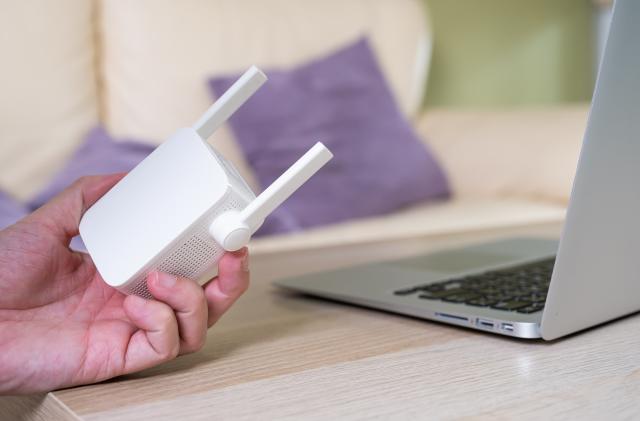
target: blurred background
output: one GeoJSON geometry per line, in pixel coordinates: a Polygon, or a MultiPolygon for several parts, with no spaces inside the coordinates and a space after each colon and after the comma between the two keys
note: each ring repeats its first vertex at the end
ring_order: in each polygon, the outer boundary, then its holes
{"type": "Polygon", "coordinates": [[[599,54],[608,24],[611,2],[587,0],[480,0],[424,0],[430,11],[434,29],[435,41],[432,66],[425,106],[440,106],[447,105],[481,107],[525,105],[529,104],[544,105],[558,103],[588,101],[591,96],[599,54]]]}
{"type": "Polygon", "coordinates": [[[254,252],[277,254],[350,245],[369,246],[368,258],[389,257],[389,244],[402,240],[394,252],[415,254],[428,236],[562,221],[570,193],[598,65],[613,5],[604,0],[147,0],[0,0],[0,49],[3,53],[0,105],[0,224],[5,226],[39,207],[79,176],[130,170],[176,129],[189,125],[252,63],[264,69],[271,79],[209,142],[234,164],[257,193],[316,141],[323,140],[337,155],[333,162],[281,208],[252,245],[254,252]]]}

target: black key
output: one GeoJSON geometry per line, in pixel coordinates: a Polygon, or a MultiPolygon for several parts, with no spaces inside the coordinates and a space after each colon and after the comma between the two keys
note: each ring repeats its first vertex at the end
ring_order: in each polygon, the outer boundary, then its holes
{"type": "Polygon", "coordinates": [[[520,313],[533,313],[539,311],[541,311],[544,307],[544,302],[539,302],[541,303],[534,303],[528,306],[519,308],[519,309],[515,310],[520,313]]]}
{"type": "Polygon", "coordinates": [[[536,302],[544,306],[555,259],[548,259],[521,266],[489,271],[476,275],[472,275],[424,285],[418,285],[412,288],[406,288],[395,291],[395,295],[411,295],[415,293],[420,293],[420,298],[438,300],[447,298],[448,302],[470,302],[470,305],[487,306],[507,310],[512,310],[527,307],[536,302]]]}
{"type": "Polygon", "coordinates": [[[420,291],[421,293],[419,296],[419,298],[429,299],[433,299],[438,300],[443,298],[447,296],[448,295],[454,294],[458,291],[448,291],[443,291],[432,292],[426,291],[420,291]]]}
{"type": "Polygon", "coordinates": [[[484,295],[499,295],[501,294],[501,290],[494,288],[485,288],[477,290],[484,295]]]}
{"type": "Polygon", "coordinates": [[[536,303],[544,303],[546,300],[547,294],[535,294],[530,297],[531,301],[532,301],[536,303]]]}
{"type": "Polygon", "coordinates": [[[508,294],[494,294],[492,295],[485,295],[486,298],[489,299],[495,300],[497,302],[505,302],[514,300],[515,297],[512,296],[508,294]]]}
{"type": "Polygon", "coordinates": [[[421,292],[423,296],[424,295],[429,296],[433,298],[439,298],[437,299],[453,294],[458,294],[464,291],[458,288],[454,288],[456,289],[447,289],[436,291],[431,291],[422,289],[418,292],[421,292]]]}
{"type": "Polygon", "coordinates": [[[533,293],[531,294],[523,295],[519,297],[518,298],[524,301],[529,301],[533,303],[544,303],[546,300],[546,294],[541,294],[533,293]]]}
{"type": "Polygon", "coordinates": [[[403,296],[413,294],[417,292],[418,290],[418,288],[406,288],[408,289],[403,289],[395,291],[394,292],[395,295],[398,295],[403,296]]]}
{"type": "Polygon", "coordinates": [[[453,280],[455,281],[450,281],[444,284],[444,289],[448,290],[459,289],[462,287],[462,282],[458,280],[453,280]]]}
{"type": "Polygon", "coordinates": [[[456,293],[442,298],[442,301],[456,303],[463,303],[468,301],[472,299],[480,297],[479,295],[472,293],[456,293]]]}
{"type": "Polygon", "coordinates": [[[462,279],[466,286],[467,285],[481,285],[485,284],[491,280],[491,279],[478,276],[472,276],[474,277],[469,277],[462,279]]]}
{"type": "Polygon", "coordinates": [[[529,295],[530,293],[530,291],[521,289],[514,289],[510,290],[506,290],[503,292],[511,294],[512,296],[519,297],[525,297],[529,295]]]}
{"type": "Polygon", "coordinates": [[[494,309],[510,311],[525,307],[531,304],[531,302],[523,301],[502,301],[495,304],[490,306],[490,307],[494,309]]]}
{"type": "Polygon", "coordinates": [[[437,283],[437,284],[426,285],[418,288],[424,291],[435,292],[442,291],[445,289],[443,285],[441,283],[437,283]]]}
{"type": "Polygon", "coordinates": [[[465,303],[465,304],[474,306],[485,307],[490,306],[498,302],[498,300],[494,300],[483,297],[478,298],[472,299],[466,302],[465,303]]]}

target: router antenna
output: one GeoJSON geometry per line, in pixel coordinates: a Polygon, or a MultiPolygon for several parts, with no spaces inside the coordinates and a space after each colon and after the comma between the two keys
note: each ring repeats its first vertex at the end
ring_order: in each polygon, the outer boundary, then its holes
{"type": "Polygon", "coordinates": [[[203,140],[207,140],[228,118],[262,86],[267,80],[266,75],[259,69],[255,66],[252,66],[204,113],[192,127],[203,140]]]}
{"type": "Polygon", "coordinates": [[[333,157],[332,153],[320,142],[318,142],[257,197],[244,209],[240,213],[240,219],[249,226],[252,232],[258,229],[266,217],[289,197],[301,186],[333,157]]]}
{"type": "Polygon", "coordinates": [[[270,213],[290,196],[334,156],[322,143],[318,142],[276,180],[241,211],[228,211],[217,217],[210,226],[209,231],[213,237],[225,250],[232,251],[238,250],[248,244],[251,236],[261,225],[270,213]]]}

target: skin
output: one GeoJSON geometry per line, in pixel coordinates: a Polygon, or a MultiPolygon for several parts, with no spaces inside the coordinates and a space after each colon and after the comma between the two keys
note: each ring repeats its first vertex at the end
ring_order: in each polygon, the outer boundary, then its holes
{"type": "Polygon", "coordinates": [[[120,175],[84,177],[29,216],[0,232],[0,394],[16,394],[42,392],[65,387],[96,382],[145,369],[163,363],[179,355],[198,351],[205,343],[207,330],[223,315],[248,287],[249,279],[247,249],[225,254],[219,263],[219,275],[201,287],[191,280],[161,273],[151,273],[147,279],[148,288],[156,300],[124,295],[104,283],[89,255],[69,250],[70,239],[78,234],[79,221],[85,211],[124,176],[120,175]]]}

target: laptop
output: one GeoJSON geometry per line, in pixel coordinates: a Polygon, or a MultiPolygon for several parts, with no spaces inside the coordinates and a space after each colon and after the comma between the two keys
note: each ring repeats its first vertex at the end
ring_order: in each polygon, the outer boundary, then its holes
{"type": "Polygon", "coordinates": [[[510,239],[472,246],[399,261],[372,264],[278,281],[276,285],[290,290],[363,306],[513,337],[552,340],[640,310],[640,24],[640,0],[618,0],[615,4],[607,42],[596,85],[564,228],[559,241],[540,239],[510,239]]]}

